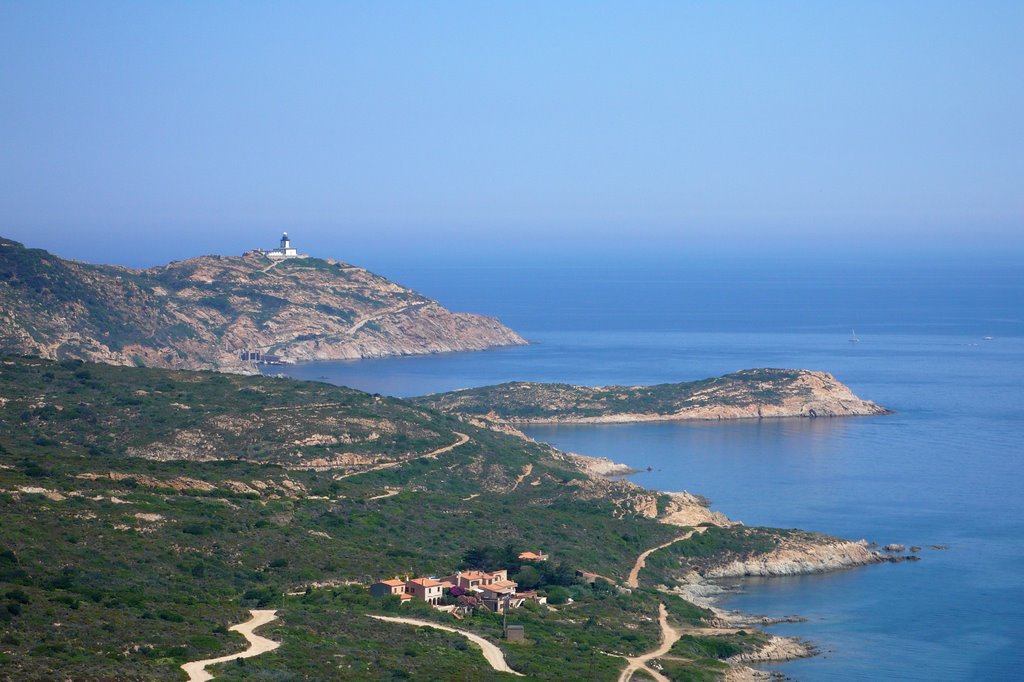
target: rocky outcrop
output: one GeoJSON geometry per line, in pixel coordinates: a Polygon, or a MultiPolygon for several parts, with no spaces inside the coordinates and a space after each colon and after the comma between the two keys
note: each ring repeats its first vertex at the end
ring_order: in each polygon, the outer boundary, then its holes
{"type": "Polygon", "coordinates": [[[684,491],[675,493],[665,493],[670,496],[666,509],[659,519],[661,522],[674,525],[695,527],[701,525],[707,525],[726,526],[735,524],[726,515],[720,512],[711,511],[709,502],[704,498],[684,491]]]}
{"type": "Polygon", "coordinates": [[[802,540],[790,540],[771,552],[733,561],[726,564],[709,568],[702,573],[707,578],[723,578],[753,576],[786,576],[825,572],[876,563],[884,560],[869,549],[865,541],[854,542],[841,540],[826,542],[802,540]]]}
{"type": "Polygon", "coordinates": [[[613,386],[597,387],[517,382],[424,396],[415,400],[436,409],[516,424],[577,423],[620,423],[677,420],[722,420],[802,417],[806,418],[881,415],[890,411],[873,402],[859,398],[846,386],[826,372],[795,369],[751,369],[700,381],[648,386],[613,386]]]}
{"type": "Polygon", "coordinates": [[[795,660],[815,656],[817,652],[816,648],[809,643],[794,637],[773,636],[768,638],[764,645],[753,651],[742,653],[726,659],[727,663],[734,665],[739,664],[795,660]]]}
{"type": "Polygon", "coordinates": [[[205,256],[145,270],[72,262],[0,237],[0,351],[56,359],[72,358],[113,364],[185,369],[204,369],[253,374],[258,368],[241,354],[247,350],[283,363],[316,360],[336,360],[477,350],[527,342],[494,318],[448,311],[437,302],[358,267],[333,260],[298,258],[275,262],[254,251],[239,257],[205,256]]]}

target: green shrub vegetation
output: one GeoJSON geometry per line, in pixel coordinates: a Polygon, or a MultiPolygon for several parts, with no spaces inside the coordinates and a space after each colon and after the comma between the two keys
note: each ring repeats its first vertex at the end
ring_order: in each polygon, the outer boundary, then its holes
{"type": "MultiPolygon", "coordinates": [[[[676,597],[658,593],[645,573],[642,588],[626,592],[602,580],[590,586],[575,581],[576,568],[622,580],[639,552],[673,538],[680,530],[624,511],[615,498],[625,484],[592,482],[543,447],[407,403],[319,383],[47,361],[30,357],[0,359],[0,649],[6,677],[29,680],[182,680],[181,663],[239,650],[243,639],[226,627],[247,620],[249,608],[277,608],[280,618],[260,632],[283,643],[275,652],[216,668],[217,679],[485,680],[498,678],[471,644],[458,635],[373,620],[367,614],[395,612],[451,624],[453,619],[423,605],[371,599],[364,585],[378,578],[400,575],[444,575],[463,567],[508,568],[511,575],[546,593],[557,611],[531,602],[508,617],[526,628],[527,643],[502,645],[511,666],[532,678],[614,680],[622,665],[612,654],[637,654],[658,645],[657,604],[665,601],[675,624],[700,624],[711,614],[676,597]],[[342,453],[396,460],[402,465],[340,479],[337,470],[315,471],[304,463],[342,453]],[[525,565],[516,558],[525,549],[549,552],[549,562],[525,565]],[[458,440],[457,433],[469,435],[468,443],[434,457],[421,456],[458,440]],[[536,485],[512,485],[528,463],[536,485]],[[401,493],[370,500],[396,487],[401,493]]],[[[652,556],[684,561],[768,546],[759,531],[747,539],[710,530],[706,541],[681,543],[652,556]]],[[[480,611],[456,624],[500,642],[500,617],[480,611]]],[[[713,668],[672,663],[694,675],[713,668]]],[[[660,568],[668,581],[672,562],[660,568]]]]}

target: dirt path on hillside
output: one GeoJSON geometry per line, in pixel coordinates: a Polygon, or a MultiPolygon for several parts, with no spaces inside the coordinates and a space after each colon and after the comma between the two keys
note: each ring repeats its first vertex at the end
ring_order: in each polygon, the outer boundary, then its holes
{"type": "Polygon", "coordinates": [[[413,455],[404,459],[374,466],[364,470],[345,474],[333,477],[336,480],[340,480],[354,476],[396,467],[413,460],[423,458],[433,459],[466,443],[470,440],[468,435],[457,432],[453,432],[458,438],[456,442],[450,445],[442,447],[422,455],[413,455]]]}
{"type": "Polygon", "coordinates": [[[249,648],[241,652],[216,658],[185,663],[181,667],[189,676],[189,682],[205,682],[215,677],[204,669],[208,666],[231,661],[236,659],[253,657],[273,650],[279,647],[280,643],[255,634],[254,630],[259,627],[277,619],[276,610],[250,610],[252,617],[249,621],[232,626],[228,629],[242,634],[250,644],[249,648]]]}
{"type": "Polygon", "coordinates": [[[369,616],[378,620],[433,628],[458,634],[479,645],[482,649],[484,657],[494,670],[501,672],[505,672],[520,676],[524,675],[513,670],[507,665],[502,651],[494,644],[476,634],[428,621],[402,617],[394,617],[374,615],[369,616]]]}
{"type": "Polygon", "coordinates": [[[664,656],[681,637],[682,631],[671,626],[668,622],[668,612],[663,602],[659,607],[659,623],[661,630],[661,640],[658,648],[636,657],[626,657],[627,665],[618,678],[618,682],[629,682],[637,670],[641,670],[660,682],[671,682],[664,674],[646,665],[650,660],[664,656]]]}
{"type": "Polygon", "coordinates": [[[428,304],[427,302],[420,302],[391,308],[357,320],[346,332],[351,336],[358,332],[363,326],[372,321],[391,315],[402,313],[415,308],[422,307],[428,304]]]}
{"type": "Polygon", "coordinates": [[[522,474],[518,476],[514,484],[508,492],[510,493],[516,490],[523,481],[527,477],[532,473],[533,467],[533,463],[529,463],[524,466],[522,474]]]}
{"type": "Polygon", "coordinates": [[[627,586],[634,588],[638,587],[638,579],[639,573],[646,565],[647,558],[653,553],[657,551],[668,547],[678,542],[688,539],[695,533],[701,533],[707,530],[707,526],[701,526],[663,544],[647,550],[639,555],[633,567],[629,573],[626,582],[627,586]]]}

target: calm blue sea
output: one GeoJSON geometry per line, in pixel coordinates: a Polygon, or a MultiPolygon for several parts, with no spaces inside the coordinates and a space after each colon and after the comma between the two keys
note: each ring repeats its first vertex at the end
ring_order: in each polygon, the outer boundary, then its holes
{"type": "Polygon", "coordinates": [[[804,528],[882,543],[949,546],[941,551],[924,549],[921,562],[877,566],[820,576],[745,582],[725,606],[759,614],[806,616],[809,622],[774,626],[771,631],[808,638],[823,650],[823,656],[774,667],[799,680],[901,679],[1020,680],[1024,666],[1024,342],[1024,270],[968,264],[805,266],[732,263],[716,266],[677,263],[502,266],[483,268],[397,268],[384,273],[457,309],[495,314],[530,338],[534,346],[474,353],[289,367],[290,375],[401,396],[514,380],[561,381],[585,384],[641,384],[702,378],[749,367],[797,367],[830,371],[860,394],[897,411],[886,417],[825,420],[536,427],[529,434],[566,450],[608,457],[650,471],[634,477],[639,484],[663,490],[690,490],[712,498],[715,508],[749,524],[804,528]],[[854,327],[860,343],[848,342],[854,327]]]}

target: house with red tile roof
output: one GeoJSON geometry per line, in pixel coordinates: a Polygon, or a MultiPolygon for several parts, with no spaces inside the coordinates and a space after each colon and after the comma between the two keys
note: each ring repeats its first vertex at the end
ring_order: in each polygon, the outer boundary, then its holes
{"type": "Polygon", "coordinates": [[[519,560],[532,561],[547,561],[548,555],[541,553],[536,553],[529,551],[524,551],[518,555],[519,560]]]}
{"type": "Polygon", "coordinates": [[[478,570],[460,571],[453,575],[447,577],[443,580],[467,589],[475,590],[492,584],[498,581],[506,581],[508,577],[506,569],[500,569],[490,573],[478,570]]]}
{"type": "Polygon", "coordinates": [[[414,599],[422,600],[434,605],[439,603],[443,595],[443,583],[429,578],[416,578],[406,581],[405,586],[406,593],[412,595],[414,599]]]}
{"type": "Polygon", "coordinates": [[[396,595],[401,596],[405,594],[405,582],[396,578],[392,580],[383,580],[373,583],[370,587],[370,592],[373,597],[383,597],[389,595],[396,595]]]}

